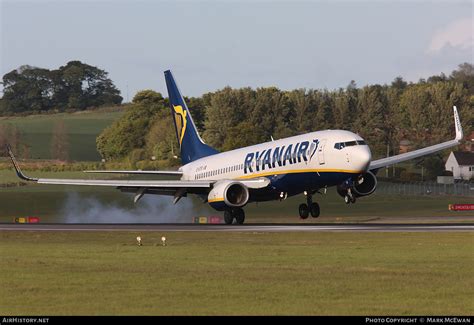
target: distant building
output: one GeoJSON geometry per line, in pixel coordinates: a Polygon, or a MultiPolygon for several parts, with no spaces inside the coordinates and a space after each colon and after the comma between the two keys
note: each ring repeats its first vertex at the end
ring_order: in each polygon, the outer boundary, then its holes
{"type": "Polygon", "coordinates": [[[400,141],[399,146],[399,154],[408,152],[412,150],[412,146],[411,141],[407,140],[408,139],[404,139],[400,141]]]}
{"type": "Polygon", "coordinates": [[[464,152],[458,151],[456,152],[451,152],[445,164],[445,169],[452,172],[454,179],[458,179],[469,180],[474,178],[474,152],[464,152]]]}
{"type": "Polygon", "coordinates": [[[474,152],[474,131],[468,135],[466,136],[464,140],[465,140],[465,147],[464,145],[465,150],[470,152],[474,152]]]}

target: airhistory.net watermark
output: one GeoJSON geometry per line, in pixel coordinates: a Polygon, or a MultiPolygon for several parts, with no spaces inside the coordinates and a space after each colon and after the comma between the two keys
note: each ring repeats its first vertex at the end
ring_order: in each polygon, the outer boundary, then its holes
{"type": "Polygon", "coordinates": [[[0,325],[7,324],[46,324],[50,321],[48,317],[1,317],[0,320],[0,325]]]}

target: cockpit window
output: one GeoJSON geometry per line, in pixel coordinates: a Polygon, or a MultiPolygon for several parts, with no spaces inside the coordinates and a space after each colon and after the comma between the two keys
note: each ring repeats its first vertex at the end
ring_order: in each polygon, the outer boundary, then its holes
{"type": "Polygon", "coordinates": [[[344,148],[345,146],[343,142],[339,143],[335,143],[334,148],[340,150],[344,148]]]}
{"type": "Polygon", "coordinates": [[[340,150],[345,148],[346,147],[360,145],[366,145],[366,142],[362,140],[357,140],[353,141],[343,142],[335,143],[334,148],[340,150]]]}

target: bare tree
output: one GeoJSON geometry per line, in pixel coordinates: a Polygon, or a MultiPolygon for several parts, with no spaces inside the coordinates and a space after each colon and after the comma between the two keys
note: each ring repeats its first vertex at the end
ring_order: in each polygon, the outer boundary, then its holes
{"type": "Polygon", "coordinates": [[[67,131],[65,126],[64,121],[60,120],[61,121],[56,122],[54,126],[53,131],[51,143],[51,158],[63,161],[68,161],[69,157],[69,143],[67,131]]]}
{"type": "Polygon", "coordinates": [[[18,157],[25,158],[29,158],[29,147],[24,143],[23,138],[23,134],[17,126],[9,124],[0,124],[0,156],[7,156],[6,147],[7,143],[11,146],[12,150],[17,153],[18,157]]]}
{"type": "Polygon", "coordinates": [[[6,156],[6,145],[8,142],[7,125],[3,124],[0,124],[0,155],[2,156],[6,156]]]}

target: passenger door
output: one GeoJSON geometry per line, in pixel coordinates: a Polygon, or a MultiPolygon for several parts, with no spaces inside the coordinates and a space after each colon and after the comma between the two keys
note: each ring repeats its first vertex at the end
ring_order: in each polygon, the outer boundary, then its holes
{"type": "Polygon", "coordinates": [[[326,139],[322,139],[320,142],[318,149],[318,160],[320,165],[326,164],[325,163],[324,151],[325,149],[326,139]]]}

